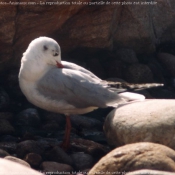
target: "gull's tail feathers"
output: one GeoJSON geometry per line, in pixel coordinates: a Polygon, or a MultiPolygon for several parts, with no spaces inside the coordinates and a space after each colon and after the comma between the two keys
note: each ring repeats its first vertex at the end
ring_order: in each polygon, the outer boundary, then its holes
{"type": "Polygon", "coordinates": [[[118,94],[121,99],[121,103],[117,103],[111,104],[109,106],[117,108],[115,107],[118,107],[128,104],[136,102],[140,102],[145,100],[145,96],[140,94],[128,92],[125,92],[118,94]]]}
{"type": "Polygon", "coordinates": [[[164,84],[158,83],[149,83],[141,84],[137,84],[122,82],[107,82],[108,86],[109,86],[114,90],[118,92],[132,91],[136,90],[140,90],[152,88],[164,86],[164,84]]]}
{"type": "Polygon", "coordinates": [[[128,104],[128,102],[131,103],[129,102],[143,101],[145,100],[145,96],[140,94],[128,92],[122,92],[124,93],[120,93],[119,96],[123,99],[127,101],[128,104]]]}

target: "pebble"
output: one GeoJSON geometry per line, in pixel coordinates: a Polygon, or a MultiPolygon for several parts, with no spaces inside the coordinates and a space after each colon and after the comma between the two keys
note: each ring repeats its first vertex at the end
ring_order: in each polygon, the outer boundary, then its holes
{"type": "Polygon", "coordinates": [[[41,162],[42,162],[42,158],[39,154],[33,153],[29,153],[25,156],[24,160],[29,163],[32,167],[38,168],[41,162]]]}
{"type": "Polygon", "coordinates": [[[35,153],[40,155],[44,152],[45,148],[46,147],[39,142],[32,140],[25,140],[27,141],[23,141],[17,144],[17,147],[16,152],[18,156],[18,157],[23,158],[27,155],[25,154],[31,153],[35,153]]]}
{"type": "Polygon", "coordinates": [[[73,161],[73,165],[74,165],[76,170],[78,171],[82,171],[86,169],[88,169],[92,167],[94,163],[94,158],[90,155],[83,152],[78,152],[71,154],[71,157],[73,161]]]}
{"type": "Polygon", "coordinates": [[[98,160],[105,155],[110,151],[109,147],[103,145],[90,140],[80,139],[82,138],[78,138],[76,139],[71,139],[71,148],[72,152],[83,152],[91,155],[96,160],[98,160]]]}
{"type": "Polygon", "coordinates": [[[42,171],[45,172],[47,173],[45,174],[51,175],[55,173],[56,175],[56,173],[61,175],[70,174],[72,173],[73,169],[70,165],[64,164],[59,163],[50,161],[44,161],[46,162],[42,162],[41,167],[42,171]]]}
{"type": "Polygon", "coordinates": [[[175,139],[174,135],[175,131],[175,100],[169,100],[149,99],[151,100],[146,100],[142,102],[138,102],[123,106],[113,110],[107,117],[104,126],[104,131],[106,135],[109,144],[114,147],[137,142],[150,142],[159,143],[175,149],[175,139]]]}
{"type": "Polygon", "coordinates": [[[14,128],[10,123],[9,121],[4,119],[0,119],[0,135],[10,134],[14,133],[15,129],[14,128]]]}
{"type": "Polygon", "coordinates": [[[0,158],[3,158],[7,156],[10,156],[10,154],[4,150],[2,149],[0,149],[0,158]]]}
{"type": "Polygon", "coordinates": [[[61,148],[57,146],[54,147],[50,150],[46,151],[44,155],[46,159],[46,160],[50,161],[54,161],[60,163],[71,165],[72,165],[73,162],[72,161],[71,157],[61,148]]]}
{"type": "Polygon", "coordinates": [[[115,149],[113,150],[97,162],[87,175],[91,175],[99,174],[103,173],[105,175],[114,173],[121,175],[126,173],[127,172],[131,172],[135,170],[146,169],[158,170],[167,171],[175,171],[175,151],[165,146],[158,144],[151,143],[145,142],[146,143],[141,142],[139,143],[129,144],[115,149]]]}
{"type": "Polygon", "coordinates": [[[33,108],[28,108],[30,109],[27,109],[19,113],[16,117],[16,125],[28,126],[37,127],[40,125],[40,118],[37,110],[33,108]]]}

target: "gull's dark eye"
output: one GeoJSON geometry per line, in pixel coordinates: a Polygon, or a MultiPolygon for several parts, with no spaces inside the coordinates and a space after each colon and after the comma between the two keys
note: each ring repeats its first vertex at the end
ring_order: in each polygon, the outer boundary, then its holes
{"type": "Polygon", "coordinates": [[[53,56],[58,56],[59,54],[58,53],[54,53],[53,56]]]}
{"type": "Polygon", "coordinates": [[[48,50],[48,48],[45,44],[43,47],[44,51],[48,50]]]}

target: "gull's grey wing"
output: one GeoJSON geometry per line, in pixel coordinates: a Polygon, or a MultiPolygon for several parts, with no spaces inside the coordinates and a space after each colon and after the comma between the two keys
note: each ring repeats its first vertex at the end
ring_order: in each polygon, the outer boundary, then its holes
{"type": "Polygon", "coordinates": [[[92,77],[93,78],[100,80],[102,80],[94,74],[88,70],[76,64],[70,62],[62,61],[60,62],[63,64],[64,68],[66,68],[79,71],[84,73],[92,77]]]}
{"type": "Polygon", "coordinates": [[[63,68],[63,69],[54,68],[50,70],[38,81],[37,86],[37,88],[38,92],[45,96],[46,98],[56,100],[54,101],[59,101],[64,100],[68,104],[75,106],[77,108],[84,108],[93,106],[96,107],[102,107],[113,106],[113,104],[118,103],[122,103],[125,101],[114,92],[107,88],[106,84],[101,84],[101,80],[99,79],[94,78],[90,75],[77,70],[67,69],[63,68]]]}
{"type": "MultiPolygon", "coordinates": [[[[70,62],[62,61],[62,63],[64,67],[65,68],[79,71],[84,73],[97,80],[100,80],[102,84],[103,84],[107,86],[108,86],[108,89],[109,87],[111,91],[115,91],[116,93],[120,93],[128,91],[132,91],[131,92],[138,89],[143,86],[146,87],[146,85],[140,84],[142,85],[138,84],[131,84],[123,82],[115,82],[102,80],[94,74],[88,70],[76,64],[70,62]]],[[[149,88],[150,86],[154,86],[156,85],[149,84],[149,88]]]]}

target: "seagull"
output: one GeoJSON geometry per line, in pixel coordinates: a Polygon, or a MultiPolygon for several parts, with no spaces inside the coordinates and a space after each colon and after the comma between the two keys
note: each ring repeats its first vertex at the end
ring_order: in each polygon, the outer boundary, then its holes
{"type": "Polygon", "coordinates": [[[63,143],[63,148],[67,148],[69,144],[70,140],[71,123],[70,122],[70,115],[80,114],[84,114],[92,111],[98,108],[115,107],[133,102],[142,101],[146,98],[144,96],[136,93],[126,92],[127,89],[137,89],[145,87],[163,86],[160,84],[152,83],[154,84],[136,85],[126,83],[114,82],[108,82],[101,79],[88,70],[76,64],[70,62],[62,61],[61,58],[61,50],[59,45],[54,39],[46,37],[40,37],[33,40],[29,45],[27,49],[23,54],[21,61],[21,65],[19,73],[19,83],[21,90],[26,97],[28,101],[38,107],[51,112],[60,113],[66,115],[66,129],[64,138],[63,143]]]}

